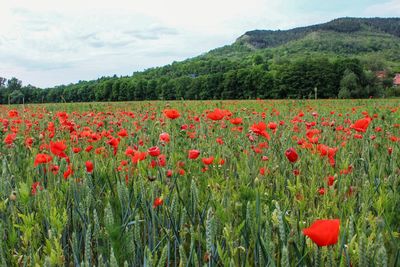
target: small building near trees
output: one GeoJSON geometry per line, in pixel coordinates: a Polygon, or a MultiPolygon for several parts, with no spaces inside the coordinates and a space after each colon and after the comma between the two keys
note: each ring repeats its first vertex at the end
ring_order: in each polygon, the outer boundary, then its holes
{"type": "Polygon", "coordinates": [[[400,73],[397,73],[394,78],[393,81],[393,85],[396,86],[400,86],[400,73]]]}

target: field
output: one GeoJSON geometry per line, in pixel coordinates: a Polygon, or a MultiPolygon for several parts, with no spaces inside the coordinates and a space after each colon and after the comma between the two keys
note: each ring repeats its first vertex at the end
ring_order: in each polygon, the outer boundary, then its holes
{"type": "Polygon", "coordinates": [[[280,266],[400,266],[400,100],[365,100],[271,101],[194,101],[58,104],[0,106],[0,163],[2,167],[0,185],[0,266],[280,266]]]}

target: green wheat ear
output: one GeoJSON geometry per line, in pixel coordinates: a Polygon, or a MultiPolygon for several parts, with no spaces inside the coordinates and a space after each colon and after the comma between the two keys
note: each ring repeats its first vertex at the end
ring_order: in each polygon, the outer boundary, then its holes
{"type": "Polygon", "coordinates": [[[377,250],[375,258],[375,262],[376,266],[380,266],[384,267],[388,266],[388,262],[387,253],[384,245],[382,233],[381,232],[378,236],[376,244],[377,250]]]}
{"type": "Polygon", "coordinates": [[[368,259],[366,254],[367,252],[367,246],[366,237],[365,233],[362,233],[359,242],[359,266],[368,266],[368,259]]]}
{"type": "Polygon", "coordinates": [[[147,266],[152,267],[153,265],[153,260],[152,253],[148,247],[146,245],[145,249],[144,260],[143,266],[147,266]]]}
{"type": "Polygon", "coordinates": [[[94,224],[93,228],[94,240],[94,246],[96,249],[97,250],[99,245],[98,243],[101,236],[101,229],[99,219],[97,214],[97,210],[95,208],[93,211],[93,220],[94,224]]]}
{"type": "Polygon", "coordinates": [[[193,262],[194,266],[193,264],[194,267],[199,267],[199,261],[196,251],[194,251],[193,256],[193,262]]]}
{"type": "Polygon", "coordinates": [[[163,248],[160,258],[157,265],[158,267],[162,267],[166,266],[168,253],[168,244],[166,244],[163,248]]]}
{"type": "Polygon", "coordinates": [[[198,206],[198,190],[196,185],[193,179],[191,181],[191,187],[190,189],[191,193],[192,207],[192,216],[195,216],[195,213],[198,206]]]}
{"type": "Polygon", "coordinates": [[[275,202],[275,204],[277,215],[279,231],[280,239],[281,237],[281,241],[284,245],[286,243],[286,239],[285,228],[283,220],[283,215],[279,205],[278,202],[275,202]]]}
{"type": "Polygon", "coordinates": [[[254,237],[255,232],[254,231],[255,224],[254,220],[254,216],[252,208],[250,201],[248,201],[246,207],[246,223],[247,227],[249,230],[252,237],[254,237]]]}
{"type": "Polygon", "coordinates": [[[76,236],[76,232],[73,232],[72,235],[72,246],[73,258],[74,256],[75,260],[79,260],[79,254],[80,254],[78,241],[76,236]]]}
{"type": "Polygon", "coordinates": [[[282,253],[281,264],[282,267],[290,267],[289,260],[289,253],[287,247],[284,245],[282,249],[282,253]]]}
{"type": "Polygon", "coordinates": [[[90,266],[92,261],[91,260],[91,244],[92,236],[91,229],[91,225],[89,224],[86,231],[85,242],[85,266],[90,266]]]}
{"type": "Polygon", "coordinates": [[[118,180],[117,186],[117,190],[120,203],[121,207],[123,210],[124,211],[128,209],[129,207],[129,194],[128,189],[124,182],[119,182],[118,180]]]}
{"type": "Polygon", "coordinates": [[[114,224],[114,220],[112,208],[110,202],[108,202],[104,210],[104,220],[106,228],[110,229],[112,228],[114,224]]]}
{"type": "Polygon", "coordinates": [[[179,267],[183,267],[187,266],[188,259],[187,259],[185,251],[182,245],[180,245],[179,248],[179,267]]]}
{"type": "Polygon", "coordinates": [[[114,252],[113,248],[111,248],[110,257],[110,267],[117,267],[119,266],[116,258],[114,252]]]}
{"type": "Polygon", "coordinates": [[[353,216],[350,216],[348,228],[349,228],[348,233],[348,244],[350,244],[352,239],[354,235],[354,221],[353,216]]]}
{"type": "Polygon", "coordinates": [[[99,267],[106,267],[106,263],[105,265],[102,254],[99,254],[97,262],[98,266],[99,267]]]}
{"type": "Polygon", "coordinates": [[[125,228],[126,242],[126,250],[127,248],[126,254],[129,260],[130,258],[131,260],[131,262],[135,262],[136,256],[136,249],[134,237],[134,229],[133,227],[131,228],[127,227],[125,228]]]}
{"type": "Polygon", "coordinates": [[[214,246],[215,229],[214,220],[214,216],[212,208],[209,208],[207,213],[206,226],[206,244],[207,252],[211,254],[210,255],[211,257],[213,252],[214,246]]]}
{"type": "MultiPolygon", "coordinates": [[[[46,256],[43,266],[44,267],[51,267],[50,257],[48,256],[46,256]]],[[[3,264],[0,266],[6,266],[8,265],[3,265],[3,264]]]]}
{"type": "MultiPolygon", "coordinates": [[[[6,261],[5,254],[4,256],[4,251],[3,249],[5,244],[3,244],[3,238],[0,238],[0,263],[2,267],[5,266],[7,266],[6,261]]],[[[0,237],[3,237],[4,235],[3,223],[1,221],[0,223],[0,237]]]]}

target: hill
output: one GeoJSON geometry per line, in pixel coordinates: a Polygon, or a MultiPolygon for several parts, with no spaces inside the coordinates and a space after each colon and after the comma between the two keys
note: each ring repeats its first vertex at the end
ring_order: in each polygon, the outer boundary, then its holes
{"type": "Polygon", "coordinates": [[[218,48],[197,57],[136,73],[128,77],[104,77],[91,81],[83,81],[73,84],[44,89],[19,87],[20,95],[13,89],[3,86],[1,100],[4,104],[12,93],[13,101],[19,102],[22,94],[27,102],[47,102],[116,101],[155,99],[217,99],[270,98],[307,98],[313,96],[316,88],[320,98],[386,96],[399,94],[399,88],[392,88],[392,78],[395,72],[400,72],[400,18],[340,18],[326,23],[282,31],[260,30],[249,31],[238,38],[233,44],[218,48]],[[375,76],[376,71],[384,71],[384,79],[379,79],[375,76]]]}
{"type": "Polygon", "coordinates": [[[391,35],[391,36],[400,37],[400,18],[339,18],[326,23],[304,27],[300,27],[285,31],[257,30],[247,32],[237,39],[236,43],[259,49],[264,48],[276,47],[287,43],[301,39],[314,32],[325,32],[351,34],[358,33],[364,34],[373,33],[391,35]]]}

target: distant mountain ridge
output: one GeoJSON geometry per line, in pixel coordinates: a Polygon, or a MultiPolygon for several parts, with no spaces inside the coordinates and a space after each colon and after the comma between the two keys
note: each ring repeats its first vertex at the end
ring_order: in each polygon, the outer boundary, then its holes
{"type": "Polygon", "coordinates": [[[298,40],[305,37],[309,33],[317,31],[328,31],[342,33],[352,33],[364,31],[372,31],[389,34],[400,38],[400,18],[353,18],[347,17],[345,18],[341,18],[335,19],[329,22],[310,26],[296,28],[288,30],[253,30],[247,32],[236,40],[236,43],[242,45],[246,45],[258,49],[276,47],[285,44],[290,41],[298,40]]]}

